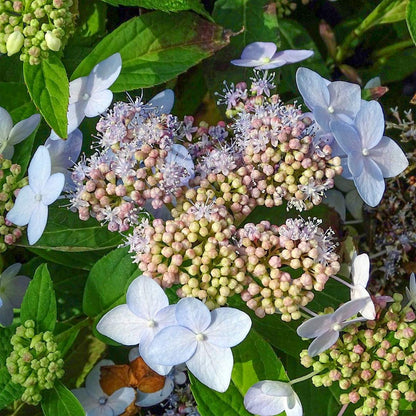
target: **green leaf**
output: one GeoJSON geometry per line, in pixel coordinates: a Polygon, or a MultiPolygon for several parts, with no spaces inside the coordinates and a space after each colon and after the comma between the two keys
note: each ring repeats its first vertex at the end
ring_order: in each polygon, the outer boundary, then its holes
{"type": "Polygon", "coordinates": [[[64,363],[65,374],[63,380],[69,387],[80,387],[83,383],[86,377],[103,355],[107,347],[106,345],[91,334],[91,328],[82,328],[74,344],[65,358],[65,365],[64,363]]]}
{"type": "Polygon", "coordinates": [[[25,84],[16,82],[0,82],[0,106],[4,108],[9,112],[17,108],[25,106],[30,100],[25,84]]]}
{"type": "Polygon", "coordinates": [[[199,14],[200,14],[207,18],[211,18],[199,0],[102,0],[112,5],[134,6],[141,7],[147,9],[154,10],[152,9],[159,10],[166,12],[175,12],[188,10],[192,10],[199,14]]]}
{"type": "Polygon", "coordinates": [[[42,236],[34,245],[29,245],[26,238],[22,238],[17,245],[27,248],[47,260],[74,268],[77,268],[89,270],[96,261],[109,251],[117,247],[122,241],[123,237],[118,233],[112,233],[105,227],[101,226],[99,222],[92,218],[86,221],[81,221],[76,213],[73,213],[62,207],[63,203],[61,199],[49,207],[49,214],[48,223],[42,236]]]}
{"type": "Polygon", "coordinates": [[[43,59],[39,65],[31,65],[27,63],[24,64],[24,77],[30,96],[44,118],[49,125],[60,137],[67,138],[67,113],[69,98],[69,85],[65,69],[59,58],[54,54],[50,54],[49,59],[43,59]]]}
{"type": "Polygon", "coordinates": [[[95,317],[112,307],[122,303],[125,298],[127,289],[132,280],[141,274],[136,264],[132,263],[131,255],[128,252],[128,246],[114,250],[100,260],[94,265],[89,274],[84,291],[83,306],[84,313],[91,317],[95,317]]]}
{"type": "Polygon", "coordinates": [[[198,413],[202,416],[251,416],[251,414],[244,408],[243,397],[235,385],[231,382],[228,390],[224,393],[219,393],[209,388],[200,382],[190,373],[188,373],[191,381],[191,390],[197,404],[198,413]]]}
{"type": "Polygon", "coordinates": [[[287,381],[288,379],[282,363],[277,357],[269,343],[264,340],[256,331],[252,329],[244,341],[232,349],[234,358],[234,364],[232,376],[232,381],[243,396],[251,386],[261,380],[276,380],[287,381]]]}
{"type": "Polygon", "coordinates": [[[188,12],[183,12],[176,14],[167,14],[158,11],[144,14],[143,16],[134,18],[121,25],[115,30],[104,38],[81,63],[72,75],[72,79],[89,74],[94,66],[114,53],[119,52],[122,58],[122,70],[116,82],[111,87],[112,91],[117,92],[153,86],[167,81],[179,75],[228,44],[229,40],[222,28],[188,12]]]}
{"type": "Polygon", "coordinates": [[[38,267],[32,280],[29,285],[21,305],[21,321],[34,320],[36,324],[36,328],[37,332],[52,331],[54,330],[57,316],[55,295],[51,278],[46,264],[43,264],[38,267]]]}
{"type": "Polygon", "coordinates": [[[2,366],[0,369],[0,410],[4,408],[14,401],[20,398],[24,390],[24,388],[20,385],[13,383],[6,367],[2,366]]]}
{"type": "Polygon", "coordinates": [[[282,351],[291,356],[298,358],[301,351],[308,347],[308,343],[304,341],[297,335],[296,331],[297,327],[300,323],[299,321],[283,322],[278,314],[267,315],[263,318],[257,317],[253,311],[247,307],[240,297],[234,296],[229,299],[229,305],[237,308],[247,313],[250,317],[252,321],[253,327],[261,336],[275,348],[282,351]]]}
{"type": "Polygon", "coordinates": [[[70,390],[65,387],[61,382],[57,382],[51,390],[45,390],[43,393],[43,398],[41,404],[45,416],[85,416],[85,411],[77,399],[70,390]]]}
{"type": "Polygon", "coordinates": [[[409,0],[383,0],[369,16],[363,21],[364,26],[366,21],[371,22],[367,28],[380,24],[385,24],[392,23],[406,19],[406,11],[408,4],[409,0]]]}
{"type": "Polygon", "coordinates": [[[409,0],[406,11],[406,21],[409,31],[414,43],[416,44],[416,0],[409,0]]]}
{"type": "Polygon", "coordinates": [[[330,78],[330,74],[318,49],[315,43],[310,36],[305,28],[297,22],[289,19],[283,19],[279,21],[279,26],[282,50],[289,49],[308,49],[314,51],[314,55],[310,58],[297,64],[290,64],[283,67],[282,66],[281,75],[282,80],[278,87],[279,93],[290,91],[293,92],[296,87],[296,71],[299,66],[305,66],[317,72],[324,77],[330,78]]]}

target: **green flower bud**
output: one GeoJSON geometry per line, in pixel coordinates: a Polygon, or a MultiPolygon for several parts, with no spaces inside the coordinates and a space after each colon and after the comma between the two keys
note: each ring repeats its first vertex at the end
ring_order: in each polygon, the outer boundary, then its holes
{"type": "Polygon", "coordinates": [[[24,41],[24,37],[22,33],[18,31],[14,31],[13,33],[9,35],[6,45],[7,51],[8,56],[11,56],[19,52],[23,45],[24,41]]]}
{"type": "Polygon", "coordinates": [[[62,45],[62,43],[60,39],[53,35],[51,31],[48,31],[45,36],[45,40],[47,45],[50,50],[55,51],[59,51],[62,45]]]}

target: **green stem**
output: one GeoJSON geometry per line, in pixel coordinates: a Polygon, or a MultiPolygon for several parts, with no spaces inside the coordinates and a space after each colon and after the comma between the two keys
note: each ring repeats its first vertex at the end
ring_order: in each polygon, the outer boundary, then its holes
{"type": "Polygon", "coordinates": [[[288,382],[290,383],[288,384],[292,385],[303,381],[311,378],[316,375],[320,373],[323,369],[319,370],[316,370],[304,376],[297,378],[288,382]]]}
{"type": "Polygon", "coordinates": [[[372,56],[374,60],[380,59],[381,58],[385,58],[392,55],[397,52],[412,46],[414,45],[412,39],[409,39],[402,41],[378,50],[373,53],[372,56]]]}
{"type": "Polygon", "coordinates": [[[20,402],[17,406],[13,412],[10,416],[16,416],[20,410],[25,404],[26,403],[20,402]]]}

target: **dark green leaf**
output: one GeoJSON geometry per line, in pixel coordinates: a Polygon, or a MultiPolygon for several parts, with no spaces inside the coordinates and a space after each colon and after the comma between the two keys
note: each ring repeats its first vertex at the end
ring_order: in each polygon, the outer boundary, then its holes
{"type": "Polygon", "coordinates": [[[81,221],[76,214],[62,207],[63,203],[60,199],[59,201],[49,207],[49,214],[48,223],[44,232],[39,241],[33,245],[29,245],[26,238],[23,238],[18,245],[29,249],[45,259],[74,268],[79,268],[89,270],[93,264],[107,252],[117,247],[122,241],[122,236],[118,233],[112,233],[98,223],[95,219],[91,218],[87,221],[81,221]]]}
{"type": "Polygon", "coordinates": [[[191,389],[197,404],[198,411],[201,416],[250,416],[251,414],[245,410],[243,402],[243,397],[235,385],[231,382],[228,390],[224,393],[220,393],[213,390],[201,383],[193,376],[189,373],[191,384],[191,389]]]}
{"type": "Polygon", "coordinates": [[[112,5],[134,6],[141,7],[147,9],[154,10],[160,10],[166,12],[175,12],[188,10],[192,10],[199,14],[203,15],[205,17],[210,18],[210,16],[201,3],[200,0],[102,0],[112,5]]]}
{"type": "Polygon", "coordinates": [[[111,89],[116,92],[153,86],[172,79],[198,63],[226,45],[229,40],[220,27],[188,12],[183,12],[176,14],[165,14],[161,12],[152,12],[130,20],[122,25],[105,37],[81,63],[73,74],[72,79],[87,75],[95,65],[114,53],[120,52],[123,63],[121,73],[111,89]]]}
{"type": "Polygon", "coordinates": [[[416,44],[416,0],[409,0],[407,7],[406,14],[406,20],[409,31],[414,43],[416,44]]]}
{"type": "Polygon", "coordinates": [[[111,252],[96,263],[91,270],[87,280],[84,292],[83,305],[84,313],[91,317],[95,317],[108,309],[121,303],[125,300],[126,291],[132,280],[141,274],[136,264],[133,263],[127,247],[117,249],[111,252]]]}
{"type": "Polygon", "coordinates": [[[7,406],[15,400],[20,398],[24,390],[25,389],[21,386],[12,382],[10,376],[6,367],[2,366],[0,369],[0,410],[7,406]]]}
{"type": "MultiPolygon", "coordinates": [[[[30,102],[30,97],[27,91],[25,84],[16,82],[0,82],[0,106],[4,108],[9,112],[18,108],[22,107],[26,105],[30,102]]],[[[34,109],[33,113],[36,111],[34,109]]]]}
{"type": "Polygon", "coordinates": [[[21,321],[34,320],[36,324],[36,332],[53,331],[55,327],[57,314],[56,309],[56,300],[52,281],[46,264],[42,264],[36,271],[32,281],[30,283],[21,305],[21,321]]]}
{"type": "Polygon", "coordinates": [[[65,366],[64,364],[65,374],[63,380],[69,387],[80,387],[83,383],[85,378],[103,355],[107,347],[106,345],[91,334],[91,328],[82,328],[76,340],[65,359],[65,366]]]}
{"type": "Polygon", "coordinates": [[[44,118],[51,128],[61,137],[67,137],[67,113],[69,98],[69,85],[65,69],[59,58],[54,54],[50,54],[49,59],[43,59],[39,65],[31,65],[27,63],[24,64],[24,77],[30,96],[44,118]]]}
{"type": "Polygon", "coordinates": [[[43,393],[43,398],[41,404],[45,416],[85,416],[85,412],[78,400],[71,391],[66,388],[61,382],[57,382],[51,390],[45,390],[43,393]]]}
{"type": "Polygon", "coordinates": [[[296,69],[300,66],[305,66],[319,73],[321,76],[329,78],[330,74],[316,45],[306,30],[302,25],[295,21],[287,19],[283,19],[279,21],[279,26],[281,41],[281,49],[306,49],[314,51],[314,55],[310,58],[297,64],[290,64],[283,67],[281,72],[282,82],[279,84],[278,89],[279,93],[290,91],[296,91],[296,78],[295,80],[296,69]]]}

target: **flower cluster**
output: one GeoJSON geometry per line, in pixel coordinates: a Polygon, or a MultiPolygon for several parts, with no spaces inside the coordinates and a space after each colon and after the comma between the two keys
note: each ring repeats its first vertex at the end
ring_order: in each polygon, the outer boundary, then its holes
{"type": "Polygon", "coordinates": [[[0,52],[6,53],[10,56],[21,51],[20,59],[33,65],[39,64],[41,59],[47,58],[50,51],[59,51],[73,32],[73,15],[69,12],[73,4],[72,0],[32,0],[28,5],[21,1],[7,1],[1,6],[0,25],[0,52]]]}
{"type": "Polygon", "coordinates": [[[404,398],[408,402],[416,401],[415,383],[416,377],[415,365],[416,361],[415,353],[416,349],[416,316],[410,305],[402,306],[403,296],[395,293],[393,303],[386,309],[377,311],[379,316],[376,320],[368,321],[363,324],[352,323],[348,328],[344,328],[345,333],[328,351],[320,353],[316,360],[310,357],[307,351],[301,352],[301,363],[306,367],[311,367],[320,374],[311,378],[316,387],[323,386],[329,387],[336,381],[344,392],[339,396],[342,404],[359,403],[354,413],[358,416],[368,415],[387,416],[399,415],[400,399],[404,398]]]}
{"type": "Polygon", "coordinates": [[[247,289],[241,294],[242,298],[250,308],[255,310],[257,316],[280,312],[282,320],[288,321],[301,318],[299,307],[307,305],[314,297],[312,290],[322,291],[328,279],[339,271],[340,267],[338,256],[334,251],[335,245],[333,241],[332,230],[325,231],[319,227],[320,221],[313,219],[304,220],[301,216],[297,219],[289,219],[281,226],[271,225],[266,220],[257,225],[247,224],[238,231],[240,259],[246,264],[247,274],[251,277],[247,289]],[[298,278],[293,278],[292,274],[299,274],[298,278]],[[289,274],[288,266],[293,270],[289,274]]]}
{"type": "Polygon", "coordinates": [[[73,16],[70,11],[73,4],[73,0],[38,0],[24,1],[19,0],[15,1],[4,1],[0,6],[0,53],[6,53],[10,56],[21,51],[20,59],[33,65],[39,64],[41,60],[47,58],[50,51],[59,51],[66,42],[73,31],[73,16]]]}
{"type": "Polygon", "coordinates": [[[102,150],[77,164],[72,175],[76,188],[71,198],[72,206],[78,210],[81,219],[85,220],[92,216],[101,222],[107,222],[110,231],[126,231],[130,226],[138,223],[138,210],[148,202],[155,210],[165,204],[171,204],[174,198],[181,196],[182,188],[193,172],[193,162],[187,167],[183,165],[191,158],[182,146],[174,144],[173,140],[180,125],[175,117],[162,113],[159,107],[144,104],[139,100],[128,103],[117,103],[107,115],[101,118],[97,125],[99,145],[102,150]]]}
{"type": "Polygon", "coordinates": [[[6,361],[6,366],[11,376],[12,382],[23,386],[25,390],[20,400],[29,404],[36,405],[40,402],[42,398],[41,394],[42,390],[53,388],[55,381],[61,378],[64,374],[63,366],[64,362],[58,349],[52,333],[48,331],[36,334],[34,321],[28,320],[22,325],[16,328],[16,332],[11,339],[13,350],[6,361]]]}
{"type": "Polygon", "coordinates": [[[8,220],[6,218],[7,213],[13,208],[14,204],[13,200],[14,198],[14,193],[19,189],[27,185],[28,181],[27,177],[20,179],[21,168],[20,165],[14,164],[9,160],[0,155],[0,213],[1,211],[0,220],[0,233],[1,237],[0,244],[0,252],[4,252],[7,248],[8,245],[12,245],[22,236],[22,228],[13,224],[8,220]]]}

